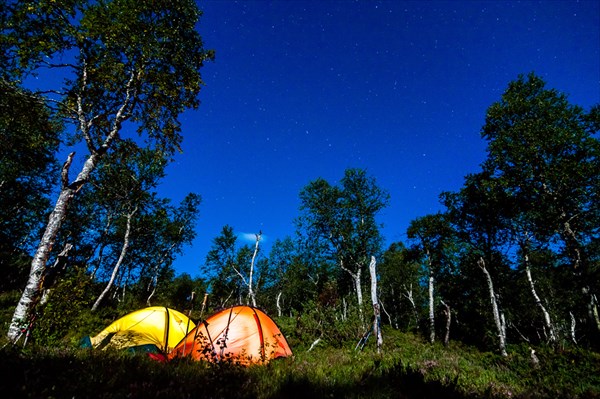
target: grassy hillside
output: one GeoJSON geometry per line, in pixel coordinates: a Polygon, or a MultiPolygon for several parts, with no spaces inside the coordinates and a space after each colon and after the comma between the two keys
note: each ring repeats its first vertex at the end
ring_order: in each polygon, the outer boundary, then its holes
{"type": "Polygon", "coordinates": [[[212,398],[223,397],[252,398],[339,398],[381,397],[406,398],[600,398],[600,354],[578,350],[538,353],[539,365],[531,363],[529,348],[511,348],[511,355],[506,358],[456,344],[445,347],[426,343],[419,336],[390,330],[385,333],[385,346],[382,354],[377,354],[374,348],[367,346],[363,352],[355,352],[352,343],[341,349],[318,347],[310,352],[297,347],[293,358],[277,360],[266,366],[256,366],[247,369],[227,364],[215,365],[182,360],[162,364],[145,356],[118,352],[105,352],[77,349],[28,347],[25,351],[7,346],[0,350],[0,391],[5,398],[212,398]]]}

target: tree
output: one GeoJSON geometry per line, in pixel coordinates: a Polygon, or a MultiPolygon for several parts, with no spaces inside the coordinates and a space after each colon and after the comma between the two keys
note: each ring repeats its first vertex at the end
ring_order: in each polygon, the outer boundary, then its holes
{"type": "MultiPolygon", "coordinates": [[[[517,80],[510,83],[502,98],[488,109],[482,135],[488,142],[488,156],[482,167],[498,182],[498,187],[513,198],[515,207],[511,221],[513,225],[512,230],[519,247],[532,296],[540,309],[551,340],[556,341],[555,327],[535,288],[532,265],[528,258],[531,252],[552,249],[560,254],[570,266],[577,277],[580,291],[585,293],[596,329],[600,331],[597,297],[599,286],[593,283],[598,281],[598,263],[594,261],[593,244],[598,239],[600,222],[600,143],[594,136],[599,132],[599,105],[586,112],[582,108],[569,103],[567,96],[553,89],[547,89],[544,81],[533,73],[526,76],[519,76],[517,80]]],[[[583,307],[577,309],[580,314],[583,307]]]]}
{"type": "Polygon", "coordinates": [[[184,245],[190,245],[196,235],[195,226],[199,213],[199,208],[201,201],[200,195],[193,193],[189,193],[176,208],[167,202],[155,206],[153,210],[143,219],[139,221],[137,241],[141,241],[137,247],[140,254],[136,257],[139,269],[143,272],[150,273],[150,283],[148,287],[149,295],[146,300],[146,304],[150,307],[150,300],[156,291],[159,281],[159,276],[170,270],[177,254],[181,254],[184,245]]]}
{"type": "Polygon", "coordinates": [[[11,289],[19,287],[26,281],[25,264],[29,259],[28,254],[32,248],[31,240],[37,235],[50,204],[49,197],[52,188],[48,177],[54,175],[58,169],[55,154],[58,147],[61,128],[60,122],[52,119],[50,111],[41,98],[26,90],[18,88],[0,80],[0,89],[3,93],[0,97],[0,146],[3,150],[0,154],[0,267],[3,277],[0,288],[11,289]]]}
{"type": "Polygon", "coordinates": [[[214,239],[211,249],[207,255],[206,262],[202,269],[204,273],[211,276],[211,284],[214,297],[223,299],[220,306],[224,306],[234,294],[240,303],[242,296],[242,291],[247,291],[247,302],[251,302],[252,306],[256,306],[256,284],[258,272],[257,268],[260,243],[262,232],[255,235],[256,239],[253,250],[246,245],[236,248],[237,238],[231,226],[225,224],[220,235],[214,239]]]}
{"type": "Polygon", "coordinates": [[[315,298],[321,278],[319,271],[314,269],[311,265],[303,261],[297,241],[288,236],[283,239],[277,239],[272,246],[263,271],[263,284],[262,292],[265,297],[260,302],[264,304],[270,304],[275,303],[275,308],[279,316],[292,311],[302,311],[304,305],[315,298]]]}
{"type": "Polygon", "coordinates": [[[369,267],[370,274],[371,288],[371,301],[373,308],[374,313],[373,318],[373,324],[372,329],[373,333],[376,338],[377,350],[378,353],[381,353],[381,348],[383,344],[383,339],[381,329],[380,305],[379,301],[377,285],[377,281],[376,260],[375,256],[371,256],[371,259],[369,267]]]}
{"type": "Polygon", "coordinates": [[[446,215],[439,213],[433,215],[427,215],[416,219],[411,222],[407,230],[407,237],[415,241],[415,249],[420,253],[426,264],[426,269],[428,284],[429,312],[430,335],[429,339],[432,344],[435,340],[435,328],[434,287],[434,282],[437,276],[441,274],[444,268],[450,268],[452,255],[457,248],[455,244],[454,234],[446,215]]]}
{"type": "Polygon", "coordinates": [[[297,222],[299,233],[304,235],[305,240],[321,242],[329,255],[341,269],[351,277],[360,311],[363,305],[362,288],[362,273],[368,266],[371,256],[375,256],[380,252],[382,240],[376,218],[379,211],[386,207],[389,201],[389,193],[377,186],[374,178],[367,175],[366,170],[356,169],[347,169],[341,181],[341,187],[333,186],[326,181],[320,178],[308,184],[300,193],[301,204],[300,209],[302,213],[297,222]]]}
{"type": "Polygon", "coordinates": [[[387,314],[390,324],[399,329],[401,325],[407,328],[419,329],[419,309],[416,305],[424,302],[422,288],[420,283],[421,267],[419,263],[420,257],[415,255],[414,250],[407,249],[402,242],[393,243],[383,254],[381,263],[379,267],[381,292],[380,298],[383,305],[382,310],[387,314]]]}
{"type": "Polygon", "coordinates": [[[181,144],[179,114],[188,108],[198,106],[197,95],[202,83],[199,72],[204,61],[212,57],[212,53],[205,51],[195,25],[199,15],[195,2],[189,0],[142,2],[134,0],[93,1],[63,0],[59,1],[28,1],[8,4],[10,12],[7,25],[3,26],[1,42],[8,54],[2,62],[10,68],[3,76],[17,79],[42,67],[61,70],[66,77],[61,86],[48,92],[47,101],[53,104],[58,115],[74,129],[74,140],[83,141],[89,153],[80,171],[74,179],[69,179],[69,170],[75,154],[71,153],[63,166],[59,196],[33,259],[28,281],[14,314],[8,333],[9,340],[15,342],[26,324],[39,293],[40,280],[45,268],[50,252],[72,199],[88,180],[100,161],[124,135],[130,133],[129,127],[137,127],[138,134],[145,134],[149,142],[167,154],[171,154],[181,144]]]}
{"type": "MultiPolygon", "coordinates": [[[[466,177],[464,186],[456,193],[442,193],[442,199],[448,210],[448,214],[461,242],[468,247],[462,257],[461,273],[465,276],[472,274],[473,262],[483,274],[489,295],[499,351],[503,356],[507,356],[506,347],[506,325],[505,316],[502,310],[498,280],[502,281],[506,279],[505,275],[509,269],[504,249],[509,237],[509,231],[507,227],[507,220],[510,216],[513,205],[510,197],[503,190],[498,190],[497,181],[491,178],[485,171],[477,174],[471,174],[466,177]]],[[[471,301],[475,302],[485,294],[479,290],[471,290],[471,301]]],[[[465,282],[464,288],[469,282],[465,282]]]]}
{"type": "Polygon", "coordinates": [[[194,308],[199,305],[193,303],[192,293],[197,298],[202,299],[206,290],[206,284],[200,277],[192,278],[188,273],[182,273],[174,278],[170,281],[165,282],[166,288],[161,295],[162,295],[161,302],[170,307],[183,310],[186,309],[194,308]]]}
{"type": "Polygon", "coordinates": [[[237,297],[241,294],[233,268],[236,260],[236,244],[237,238],[231,226],[225,225],[222,229],[221,234],[213,239],[213,243],[207,255],[205,263],[201,268],[201,272],[209,278],[209,285],[213,297],[221,300],[220,306],[224,307],[228,301],[232,296],[237,297]]]}

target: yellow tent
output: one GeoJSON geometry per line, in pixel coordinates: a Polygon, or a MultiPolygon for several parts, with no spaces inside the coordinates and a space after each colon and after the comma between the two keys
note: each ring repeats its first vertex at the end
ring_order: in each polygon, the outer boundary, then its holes
{"type": "Polygon", "coordinates": [[[165,354],[170,352],[186,335],[190,331],[196,326],[189,318],[180,312],[169,308],[156,306],[146,308],[130,313],[115,321],[95,336],[90,338],[90,343],[93,348],[103,349],[108,347],[117,349],[134,348],[132,349],[143,348],[150,351],[154,350],[152,346],[165,354]]]}

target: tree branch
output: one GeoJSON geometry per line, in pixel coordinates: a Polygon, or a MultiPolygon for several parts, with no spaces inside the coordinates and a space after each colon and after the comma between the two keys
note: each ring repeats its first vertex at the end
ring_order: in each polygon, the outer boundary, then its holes
{"type": "Polygon", "coordinates": [[[63,190],[69,186],[68,176],[68,172],[73,158],[75,154],[75,152],[71,152],[68,156],[66,161],[63,166],[61,173],[61,180],[62,188],[63,190]]]}

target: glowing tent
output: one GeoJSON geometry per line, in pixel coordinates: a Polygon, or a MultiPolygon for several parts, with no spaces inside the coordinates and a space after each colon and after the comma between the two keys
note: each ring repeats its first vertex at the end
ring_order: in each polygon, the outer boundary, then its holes
{"type": "Polygon", "coordinates": [[[149,352],[159,351],[163,353],[168,353],[185,337],[186,333],[194,329],[195,325],[187,316],[175,310],[159,306],[146,308],[130,313],[115,321],[94,337],[90,337],[90,343],[93,348],[102,349],[106,348],[142,350],[149,352]]]}
{"type": "Polygon", "coordinates": [[[182,340],[169,355],[169,358],[185,356],[190,356],[197,360],[220,361],[224,360],[246,365],[256,363],[266,363],[274,358],[291,356],[292,352],[285,338],[273,320],[259,309],[247,306],[235,306],[228,309],[222,310],[201,323],[182,340]]]}

